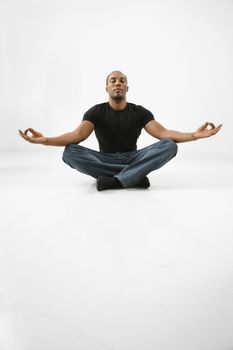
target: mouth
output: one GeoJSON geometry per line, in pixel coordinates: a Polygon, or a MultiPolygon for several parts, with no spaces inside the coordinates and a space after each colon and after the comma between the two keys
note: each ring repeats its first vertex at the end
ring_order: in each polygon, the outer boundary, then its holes
{"type": "Polygon", "coordinates": [[[124,90],[118,88],[118,89],[113,90],[115,91],[121,91],[122,92],[124,90]]]}

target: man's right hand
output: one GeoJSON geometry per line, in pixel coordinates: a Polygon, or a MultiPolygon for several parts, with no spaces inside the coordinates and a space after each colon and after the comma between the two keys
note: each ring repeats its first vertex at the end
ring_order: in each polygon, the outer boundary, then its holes
{"type": "Polygon", "coordinates": [[[48,138],[44,137],[41,133],[31,128],[26,129],[24,132],[20,130],[18,130],[21,137],[25,139],[27,141],[31,143],[42,144],[48,146],[61,146],[63,147],[69,144],[73,144],[73,143],[77,144],[83,141],[93,132],[94,128],[94,124],[91,122],[85,120],[73,131],[54,137],[50,137],[48,138]],[[27,133],[30,132],[30,134],[27,133]]]}
{"type": "Polygon", "coordinates": [[[47,140],[47,138],[43,136],[40,132],[33,130],[35,129],[29,128],[24,131],[18,130],[21,137],[25,139],[27,141],[31,143],[41,144],[45,144],[47,140]],[[30,134],[32,135],[28,135],[28,132],[32,133],[30,134]]]}

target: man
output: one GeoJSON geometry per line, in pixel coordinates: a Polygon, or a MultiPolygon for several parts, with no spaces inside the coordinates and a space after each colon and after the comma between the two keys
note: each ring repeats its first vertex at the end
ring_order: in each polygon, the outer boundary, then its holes
{"type": "Polygon", "coordinates": [[[106,88],[109,98],[109,102],[96,105],[86,112],[81,123],[74,131],[55,137],[48,138],[31,128],[27,129],[23,132],[19,130],[20,135],[29,142],[46,145],[59,146],[66,146],[63,155],[63,161],[73,168],[83,173],[91,176],[97,179],[97,191],[116,188],[127,188],[136,187],[147,188],[151,185],[147,176],[150,172],[161,167],[174,157],[177,152],[177,143],[191,141],[212,136],[216,134],[220,129],[222,125],[215,127],[213,123],[207,122],[200,127],[195,132],[187,133],[169,130],[157,122],[151,112],[141,106],[126,102],[126,94],[128,90],[127,78],[121,71],[114,71],[108,75],[106,82],[106,88]],[[142,129],[143,128],[152,136],[160,140],[145,148],[137,151],[137,141],[142,129]],[[78,145],[83,141],[94,131],[98,140],[100,152],[78,145]]]}

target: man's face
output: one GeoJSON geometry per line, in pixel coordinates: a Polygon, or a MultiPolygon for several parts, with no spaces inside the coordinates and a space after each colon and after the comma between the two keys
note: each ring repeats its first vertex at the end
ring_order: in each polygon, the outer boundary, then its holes
{"type": "Polygon", "coordinates": [[[126,77],[123,73],[116,71],[117,72],[112,72],[108,78],[107,87],[106,85],[106,90],[111,98],[116,101],[120,101],[125,99],[126,98],[126,94],[128,90],[127,82],[127,78],[126,77]]]}

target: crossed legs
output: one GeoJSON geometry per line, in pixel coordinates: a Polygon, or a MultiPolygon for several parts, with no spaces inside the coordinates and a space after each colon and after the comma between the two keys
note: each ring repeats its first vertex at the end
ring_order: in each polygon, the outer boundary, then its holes
{"type": "Polygon", "coordinates": [[[125,188],[133,187],[142,182],[151,171],[158,169],[164,165],[176,155],[177,151],[177,145],[172,139],[164,139],[142,149],[137,151],[127,152],[103,153],[75,144],[71,144],[66,147],[63,154],[63,161],[70,166],[80,172],[91,176],[97,179],[100,177],[113,177],[125,188]]]}

